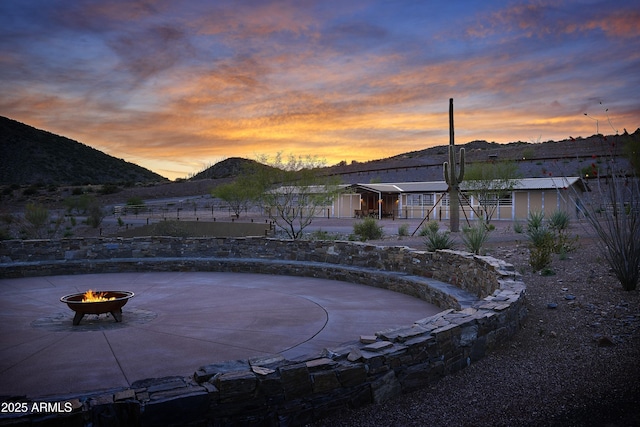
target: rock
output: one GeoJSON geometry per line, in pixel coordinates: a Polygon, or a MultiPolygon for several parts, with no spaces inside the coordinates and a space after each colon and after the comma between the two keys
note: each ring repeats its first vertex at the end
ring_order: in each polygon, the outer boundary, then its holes
{"type": "Polygon", "coordinates": [[[371,383],[371,389],[373,397],[373,401],[376,403],[381,403],[387,401],[393,397],[400,395],[402,391],[402,387],[393,370],[392,370],[371,383]]]}
{"type": "Polygon", "coordinates": [[[252,366],[251,369],[253,372],[259,375],[264,376],[271,374],[275,372],[275,370],[268,368],[257,366],[252,366]]]}
{"type": "Polygon", "coordinates": [[[130,399],[134,399],[135,397],[135,391],[132,389],[127,389],[115,393],[114,396],[114,401],[120,401],[130,399]]]}
{"type": "Polygon", "coordinates": [[[348,361],[353,362],[354,362],[362,358],[362,354],[360,350],[356,348],[355,348],[348,354],[347,359],[348,361]]]}
{"type": "Polygon", "coordinates": [[[365,350],[370,351],[376,352],[392,347],[393,345],[391,342],[387,341],[379,341],[381,342],[376,342],[368,345],[364,347],[365,350]]]}
{"type": "Polygon", "coordinates": [[[360,338],[360,342],[364,344],[369,344],[374,343],[377,341],[377,337],[374,335],[361,335],[360,338]]]}
{"type": "Polygon", "coordinates": [[[229,402],[242,400],[251,397],[254,393],[257,387],[258,382],[255,375],[252,371],[248,370],[246,371],[239,371],[224,373],[216,377],[214,384],[219,391],[221,401],[229,402]]]}
{"type": "Polygon", "coordinates": [[[597,339],[597,343],[598,347],[612,347],[616,345],[614,341],[610,338],[606,336],[602,336],[597,339]]]}
{"type": "Polygon", "coordinates": [[[557,307],[557,303],[548,303],[547,306],[547,308],[552,309],[556,309],[557,307]]]}

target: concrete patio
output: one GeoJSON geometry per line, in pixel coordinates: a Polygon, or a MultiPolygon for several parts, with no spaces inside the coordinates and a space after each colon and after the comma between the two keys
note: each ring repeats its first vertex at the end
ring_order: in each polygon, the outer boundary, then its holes
{"type": "Polygon", "coordinates": [[[131,386],[135,381],[150,378],[191,375],[199,366],[222,361],[251,358],[279,353],[292,360],[384,329],[408,324],[440,312],[439,308],[418,299],[390,291],[356,284],[314,278],[231,273],[189,272],[123,273],[40,277],[0,280],[0,396],[42,397],[71,395],[131,386]],[[136,295],[123,308],[123,321],[119,324],[109,315],[87,315],[78,326],[72,326],[73,312],[59,300],[61,296],[88,290],[132,290],[136,295]]]}

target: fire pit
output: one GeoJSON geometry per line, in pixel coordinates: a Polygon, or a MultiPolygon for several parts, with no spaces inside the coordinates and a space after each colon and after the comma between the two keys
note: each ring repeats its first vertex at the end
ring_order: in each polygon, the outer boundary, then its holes
{"type": "Polygon", "coordinates": [[[124,291],[106,291],[94,292],[90,290],[85,293],[79,293],[63,296],[60,301],[66,303],[75,313],[73,324],[78,326],[85,314],[95,314],[110,313],[114,318],[116,322],[121,322],[122,318],[122,307],[126,304],[128,300],[134,296],[134,292],[124,291]]]}

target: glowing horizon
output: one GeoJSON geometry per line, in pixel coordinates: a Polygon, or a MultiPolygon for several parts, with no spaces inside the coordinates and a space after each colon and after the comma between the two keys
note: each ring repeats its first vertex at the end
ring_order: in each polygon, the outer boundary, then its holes
{"type": "Polygon", "coordinates": [[[352,2],[239,1],[190,1],[177,3],[163,0],[96,2],[33,1],[0,3],[0,91],[0,115],[79,141],[106,153],[144,167],[171,179],[188,177],[225,158],[284,154],[315,155],[331,165],[342,162],[375,160],[448,143],[448,99],[454,99],[457,144],[476,140],[503,143],[519,141],[536,142],[636,130],[640,124],[640,6],[635,1],[523,1],[424,3],[363,0],[352,2]]]}

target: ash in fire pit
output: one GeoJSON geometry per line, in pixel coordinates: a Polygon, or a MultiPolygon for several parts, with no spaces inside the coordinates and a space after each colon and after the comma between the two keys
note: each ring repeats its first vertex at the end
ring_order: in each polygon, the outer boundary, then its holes
{"type": "Polygon", "coordinates": [[[118,323],[122,321],[122,307],[126,304],[128,300],[134,296],[134,292],[124,291],[106,291],[94,292],[90,290],[85,293],[79,293],[63,296],[60,301],[66,303],[75,313],[73,324],[78,326],[85,314],[95,314],[110,313],[118,323]]]}

